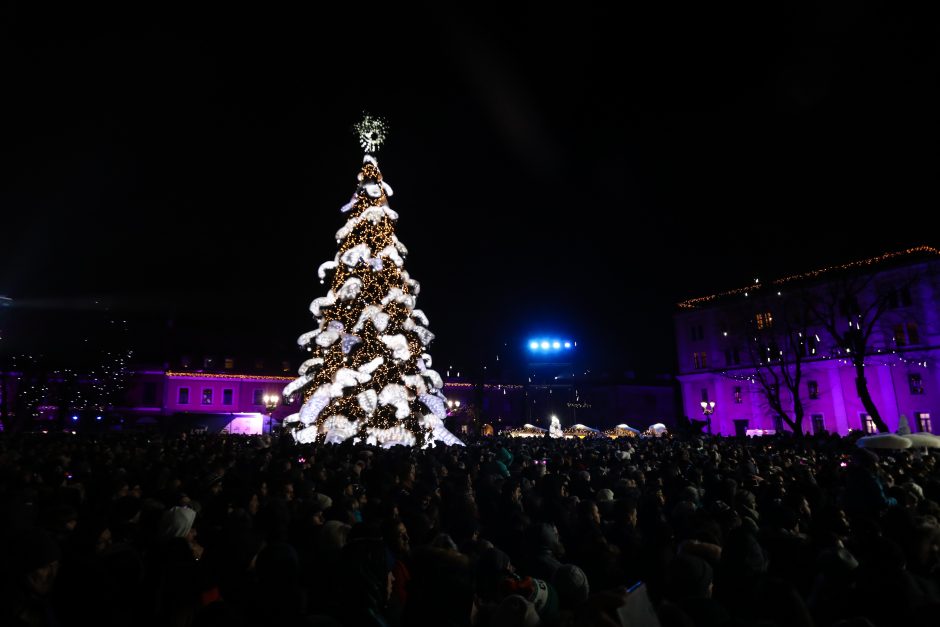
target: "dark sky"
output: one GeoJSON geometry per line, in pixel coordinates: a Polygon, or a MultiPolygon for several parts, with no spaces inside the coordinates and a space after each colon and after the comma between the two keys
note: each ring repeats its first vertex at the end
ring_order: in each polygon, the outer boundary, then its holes
{"type": "Polygon", "coordinates": [[[268,351],[294,360],[293,341],[312,325],[306,306],[323,292],[315,268],[335,254],[334,232],[345,222],[338,209],[352,193],[362,154],[350,129],[364,108],[388,118],[392,132],[378,157],[399,213],[398,235],[411,251],[405,267],[424,286],[419,301],[438,336],[431,354],[457,368],[492,360],[501,344],[516,352],[530,333],[554,333],[577,339],[585,364],[653,372],[673,369],[672,315],[675,301],[748,282],[913,245],[940,243],[925,221],[936,211],[940,98],[938,16],[914,2],[846,2],[656,4],[638,8],[528,2],[443,8],[437,3],[309,3],[293,9],[262,3],[239,9],[227,3],[5,3],[0,11],[0,293],[15,298],[20,312],[65,311],[99,301],[126,315],[168,318],[193,347],[240,354],[268,351]]]}

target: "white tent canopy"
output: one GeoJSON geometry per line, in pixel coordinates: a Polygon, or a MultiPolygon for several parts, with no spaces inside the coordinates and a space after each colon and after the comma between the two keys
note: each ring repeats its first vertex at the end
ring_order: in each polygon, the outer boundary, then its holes
{"type": "Polygon", "coordinates": [[[882,449],[899,450],[909,448],[912,446],[911,440],[904,436],[888,433],[880,433],[862,437],[856,443],[858,447],[869,449],[882,449]]]}

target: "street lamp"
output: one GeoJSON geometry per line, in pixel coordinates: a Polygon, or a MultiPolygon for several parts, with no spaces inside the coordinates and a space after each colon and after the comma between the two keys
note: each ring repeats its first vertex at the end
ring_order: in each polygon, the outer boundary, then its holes
{"type": "Polygon", "coordinates": [[[701,405],[703,413],[706,419],[707,429],[710,436],[712,432],[711,427],[711,416],[714,412],[716,403],[715,401],[701,401],[700,405],[701,405]]]}
{"type": "Polygon", "coordinates": [[[267,428],[262,430],[265,433],[270,433],[273,417],[273,413],[277,406],[280,400],[279,395],[263,395],[263,403],[268,411],[267,422],[267,428]]]}

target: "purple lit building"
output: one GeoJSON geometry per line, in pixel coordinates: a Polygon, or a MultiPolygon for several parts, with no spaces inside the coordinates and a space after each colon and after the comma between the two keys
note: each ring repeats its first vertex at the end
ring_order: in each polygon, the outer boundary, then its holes
{"type": "MultiPolygon", "coordinates": [[[[200,369],[191,369],[186,360],[177,368],[167,370],[138,368],[132,372],[121,402],[102,411],[77,411],[46,401],[39,406],[35,416],[24,422],[24,428],[49,430],[128,429],[191,430],[251,434],[270,432],[286,416],[299,410],[299,397],[286,405],[283,400],[271,411],[266,405],[265,396],[281,396],[284,386],[295,378],[289,375],[290,365],[285,362],[280,369],[285,374],[251,373],[251,368],[236,369],[235,359],[226,359],[219,363],[207,358],[200,369]]],[[[446,379],[443,391],[449,401],[448,420],[455,433],[489,432],[529,422],[548,425],[551,415],[557,415],[564,426],[580,422],[599,428],[605,428],[625,422],[643,429],[656,421],[672,424],[675,414],[674,383],[671,379],[646,382],[559,381],[548,384],[485,383],[481,385],[458,378],[446,379]]],[[[17,396],[20,379],[18,372],[6,372],[0,392],[8,402],[17,396]]],[[[5,411],[13,411],[18,403],[10,402],[5,411]]],[[[49,388],[54,389],[57,381],[48,380],[49,388]]]]}
{"type": "Polygon", "coordinates": [[[736,289],[679,303],[675,324],[683,413],[691,420],[703,421],[713,433],[727,435],[792,430],[791,422],[802,411],[802,429],[805,433],[862,431],[871,432],[876,428],[862,396],[866,392],[890,431],[895,431],[903,414],[911,430],[940,433],[940,251],[926,246],[736,289]]]}

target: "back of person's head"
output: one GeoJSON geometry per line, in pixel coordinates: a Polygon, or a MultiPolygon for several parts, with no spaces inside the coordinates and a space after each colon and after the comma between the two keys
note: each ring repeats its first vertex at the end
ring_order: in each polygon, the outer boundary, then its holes
{"type": "Polygon", "coordinates": [[[532,603],[519,595],[509,595],[501,601],[492,615],[490,623],[491,627],[538,627],[540,619],[532,603]]]}
{"type": "Polygon", "coordinates": [[[704,560],[696,556],[685,554],[681,554],[674,558],[668,567],[667,576],[668,585],[667,596],[677,601],[692,599],[709,598],[711,595],[713,579],[713,572],[711,566],[704,560]]]}
{"type": "Polygon", "coordinates": [[[564,610],[574,610],[584,604],[590,596],[590,586],[586,575],[579,567],[573,564],[563,564],[554,573],[552,582],[558,594],[560,607],[564,610]]]}

